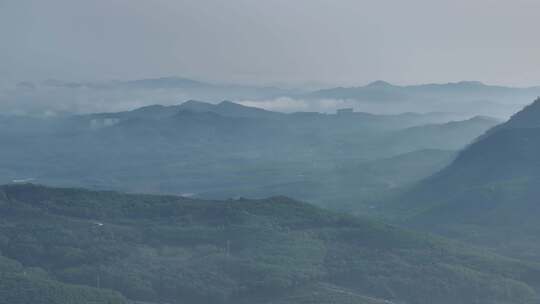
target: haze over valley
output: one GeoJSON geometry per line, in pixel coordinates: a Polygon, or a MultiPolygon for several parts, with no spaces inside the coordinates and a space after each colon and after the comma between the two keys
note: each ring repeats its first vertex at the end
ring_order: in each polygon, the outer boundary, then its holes
{"type": "Polygon", "coordinates": [[[176,105],[188,100],[199,100],[216,104],[224,100],[228,100],[245,105],[280,112],[314,112],[333,113],[340,108],[352,108],[356,111],[378,114],[399,114],[407,112],[415,112],[422,113],[437,112],[451,113],[462,118],[478,115],[491,116],[501,119],[506,119],[540,95],[540,87],[512,87],[487,85],[477,81],[461,81],[450,83],[409,85],[405,86],[394,85],[384,81],[374,81],[368,84],[346,87],[327,87],[316,89],[299,86],[284,88],[269,86],[213,83],[181,77],[162,77],[125,81],[78,82],[55,80],[10,82],[0,88],[0,108],[5,114],[43,116],[105,112],[112,112],[132,110],[136,108],[155,104],[176,105]]]}
{"type": "Polygon", "coordinates": [[[35,182],[59,186],[74,186],[98,189],[172,194],[221,199],[239,197],[260,198],[277,195],[284,195],[338,208],[364,209],[375,197],[421,179],[441,169],[450,162],[456,152],[499,122],[496,118],[477,116],[463,120],[456,120],[456,115],[448,113],[381,115],[357,112],[343,112],[331,114],[312,112],[281,113],[268,111],[225,101],[216,105],[197,101],[188,101],[176,106],[153,105],[125,112],[45,117],[6,117],[0,121],[4,127],[1,132],[5,143],[9,143],[0,153],[2,161],[2,183],[30,179],[35,182]]]}
{"type": "Polygon", "coordinates": [[[237,0],[108,0],[0,0],[0,304],[540,304],[540,91],[538,21],[540,2],[533,0],[498,1],[284,0],[255,1],[237,0]]]}

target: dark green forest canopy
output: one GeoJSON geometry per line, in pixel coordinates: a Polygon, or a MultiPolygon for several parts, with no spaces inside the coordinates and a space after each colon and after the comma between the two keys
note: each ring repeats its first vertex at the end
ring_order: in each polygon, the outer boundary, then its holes
{"type": "MultiPolygon", "coordinates": [[[[283,197],[258,200],[205,201],[171,196],[142,195],[53,188],[34,185],[8,185],[0,188],[0,247],[5,265],[18,265],[13,268],[2,268],[3,275],[19,278],[33,269],[37,280],[46,280],[51,286],[36,281],[30,284],[39,292],[57,294],[54,288],[62,288],[66,294],[58,297],[69,297],[72,288],[84,288],[84,302],[116,303],[124,301],[122,297],[108,290],[113,290],[132,300],[160,303],[378,303],[383,299],[397,302],[420,303],[507,303],[535,303],[538,299],[536,289],[540,281],[540,267],[476,250],[439,238],[407,231],[385,224],[328,211],[283,197]],[[94,300],[100,296],[107,300],[94,300]]],[[[0,292],[9,293],[13,290],[9,282],[1,280],[0,292]]],[[[58,298],[50,303],[74,303],[58,298]]]]}

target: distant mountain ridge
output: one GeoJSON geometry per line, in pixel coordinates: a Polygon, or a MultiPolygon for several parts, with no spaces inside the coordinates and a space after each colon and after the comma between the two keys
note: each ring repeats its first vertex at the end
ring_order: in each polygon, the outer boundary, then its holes
{"type": "Polygon", "coordinates": [[[172,100],[180,98],[186,100],[205,100],[214,103],[224,100],[230,100],[234,102],[247,102],[252,105],[259,103],[264,107],[271,109],[280,108],[287,112],[302,111],[333,111],[340,108],[351,107],[363,112],[390,114],[405,112],[453,112],[492,116],[505,118],[535,98],[540,95],[540,86],[523,88],[487,85],[477,81],[465,81],[443,84],[395,85],[382,80],[375,81],[365,86],[341,87],[313,90],[251,85],[213,83],[182,77],[173,77],[147,78],[148,79],[83,82],[49,80],[35,83],[22,82],[0,94],[0,110],[6,113],[19,113],[16,115],[43,115],[71,113],[87,113],[123,109],[127,109],[126,105],[135,102],[140,106],[149,105],[150,101],[159,104],[171,104],[172,100]]]}
{"type": "Polygon", "coordinates": [[[428,109],[432,111],[446,111],[455,110],[483,115],[506,117],[515,112],[535,98],[540,96],[540,86],[522,88],[487,85],[477,81],[465,81],[443,84],[425,84],[400,86],[381,81],[376,81],[365,86],[332,88],[311,92],[304,95],[307,100],[322,100],[326,99],[341,100],[349,100],[351,104],[355,104],[359,107],[374,109],[378,111],[385,111],[385,107],[404,109],[428,109]]]}
{"type": "Polygon", "coordinates": [[[196,113],[205,113],[205,112],[217,114],[222,116],[231,117],[259,118],[272,117],[278,117],[285,114],[277,112],[273,112],[254,107],[250,107],[227,101],[223,101],[216,104],[212,103],[194,100],[189,100],[178,105],[152,105],[134,109],[129,111],[105,113],[100,113],[84,115],[79,117],[102,118],[108,118],[131,119],[136,118],[157,119],[169,117],[176,115],[181,111],[186,111],[196,113]]]}
{"type": "MultiPolygon", "coordinates": [[[[270,86],[258,86],[236,85],[216,84],[208,82],[196,80],[184,77],[171,76],[169,77],[149,78],[123,81],[117,80],[101,82],[71,82],[53,79],[46,80],[40,83],[42,85],[54,87],[79,88],[83,87],[99,89],[129,88],[140,89],[159,89],[206,88],[232,88],[237,87],[250,88],[258,88],[262,90],[280,90],[279,88],[270,86]]],[[[28,84],[36,85],[32,83],[22,82],[21,85],[29,86],[28,84]]]]}
{"type": "MultiPolygon", "coordinates": [[[[276,111],[266,110],[262,108],[253,106],[247,106],[240,103],[225,100],[215,103],[197,100],[189,100],[176,105],[163,105],[157,104],[140,107],[129,111],[97,113],[78,115],[81,117],[146,117],[158,116],[157,117],[173,115],[179,111],[188,111],[196,113],[210,112],[224,116],[237,117],[263,118],[266,117],[278,118],[287,116],[292,117],[337,117],[338,115],[330,113],[310,112],[297,112],[285,113],[276,111]]],[[[462,118],[462,114],[442,112],[427,112],[423,113],[409,112],[405,112],[397,114],[376,114],[355,111],[353,112],[339,115],[341,119],[362,119],[369,120],[385,118],[391,118],[407,120],[417,119],[417,124],[426,124],[447,121],[458,120],[462,118]]],[[[485,116],[476,116],[488,119],[497,120],[496,118],[485,116]]]]}
{"type": "Polygon", "coordinates": [[[387,82],[379,80],[371,83],[365,86],[351,87],[342,87],[326,89],[313,92],[306,96],[317,98],[338,98],[366,100],[375,98],[375,100],[384,100],[393,97],[398,97],[404,99],[415,98],[447,98],[453,96],[457,97],[466,94],[471,98],[477,98],[483,96],[489,96],[494,97],[511,94],[515,92],[521,92],[540,93],[540,86],[521,88],[487,85],[477,81],[464,81],[452,83],[440,84],[425,84],[401,86],[391,84],[387,82]],[[389,95],[384,95],[386,91],[389,95]]]}
{"type": "Polygon", "coordinates": [[[203,102],[197,101],[188,101],[178,106],[178,109],[182,110],[186,110],[196,112],[210,112],[221,115],[225,116],[238,117],[261,118],[278,117],[284,115],[283,113],[275,112],[262,109],[254,107],[245,106],[240,104],[229,101],[223,101],[215,105],[203,102]]]}

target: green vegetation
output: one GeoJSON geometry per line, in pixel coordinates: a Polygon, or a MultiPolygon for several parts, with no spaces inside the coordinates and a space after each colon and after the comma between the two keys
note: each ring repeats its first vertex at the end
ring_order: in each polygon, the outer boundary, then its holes
{"type": "Polygon", "coordinates": [[[12,259],[7,258],[0,255],[0,303],[5,304],[26,304],[30,303],[43,304],[90,304],[95,303],[118,304],[127,303],[126,299],[116,292],[104,289],[97,289],[91,287],[79,286],[62,283],[50,277],[48,273],[43,269],[35,267],[24,267],[19,263],[12,259]]]}
{"type": "Polygon", "coordinates": [[[492,129],[462,152],[451,165],[432,177],[425,180],[397,198],[395,203],[382,212],[387,214],[397,210],[397,218],[405,219],[405,223],[413,227],[439,233],[475,244],[490,247],[505,255],[536,261],[540,261],[540,227],[538,223],[540,186],[540,104],[540,99],[515,115],[506,123],[492,129]]]}
{"type": "Polygon", "coordinates": [[[436,172],[450,162],[447,150],[459,150],[498,121],[481,117],[449,123],[449,115],[433,113],[424,114],[376,115],[364,113],[331,114],[313,113],[296,113],[288,114],[266,111],[229,102],[223,102],[217,105],[194,101],[190,101],[178,106],[150,106],[127,112],[96,114],[43,119],[19,118],[0,118],[0,138],[3,144],[0,154],[0,184],[33,177],[36,182],[50,185],[164,194],[191,195],[206,199],[222,199],[239,197],[262,198],[277,195],[284,195],[323,206],[365,212],[373,200],[393,189],[407,185],[436,172]],[[394,170],[384,163],[395,164],[394,170]]]}
{"type": "Polygon", "coordinates": [[[121,302],[122,298],[107,290],[114,290],[131,300],[160,303],[360,303],[377,304],[384,300],[412,303],[536,303],[540,277],[540,267],[478,251],[438,238],[406,231],[384,224],[327,211],[282,197],[259,200],[204,201],[171,196],[130,195],[113,192],[96,192],[78,189],[59,189],[30,185],[3,186],[0,191],[0,249],[7,261],[1,275],[20,277],[20,272],[9,267],[32,269],[41,277],[32,283],[40,292],[57,295],[56,289],[66,290],[53,303],[70,303],[59,299],[70,298],[72,285],[84,286],[74,294],[103,304],[121,302]]]}

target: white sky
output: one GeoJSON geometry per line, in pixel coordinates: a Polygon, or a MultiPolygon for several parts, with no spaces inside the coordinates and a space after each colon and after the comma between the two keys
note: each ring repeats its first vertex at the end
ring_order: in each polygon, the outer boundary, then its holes
{"type": "Polygon", "coordinates": [[[477,80],[493,84],[518,85],[540,85],[540,47],[539,30],[540,0],[238,0],[0,0],[0,81],[41,80],[49,78],[76,80],[132,79],[176,75],[221,82],[272,84],[302,84],[312,82],[334,85],[357,85],[380,79],[400,84],[477,80]]]}

